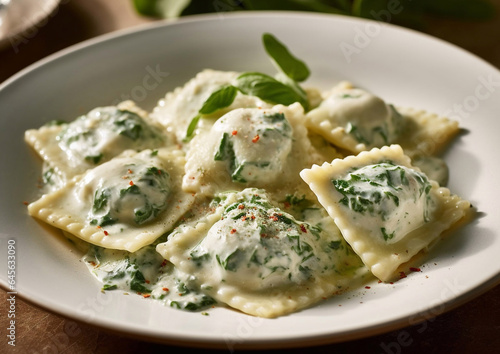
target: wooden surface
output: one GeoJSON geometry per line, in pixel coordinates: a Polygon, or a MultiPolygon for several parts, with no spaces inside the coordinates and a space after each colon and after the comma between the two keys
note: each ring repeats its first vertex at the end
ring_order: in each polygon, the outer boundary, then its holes
{"type": "MultiPolygon", "coordinates": [[[[311,348],[316,353],[443,353],[490,353],[500,349],[500,285],[486,293],[458,308],[423,323],[380,335],[359,340],[311,348]]],[[[130,5],[131,0],[63,0],[59,9],[50,16],[48,22],[34,28],[28,38],[0,50],[0,82],[32,63],[52,53],[71,45],[104,33],[153,21],[137,15],[130,5]]],[[[184,349],[177,347],[145,342],[109,333],[86,324],[76,323],[28,304],[18,298],[16,304],[17,325],[16,348],[8,347],[4,336],[7,325],[6,312],[8,308],[5,292],[1,291],[0,312],[0,352],[25,353],[93,353],[176,352],[184,349]]],[[[482,23],[469,23],[454,21],[432,20],[425,32],[455,44],[479,56],[495,66],[500,68],[500,21],[498,17],[494,20],[482,23]]],[[[273,350],[276,353],[302,353],[304,349],[273,350]]],[[[500,0],[494,1],[500,15],[500,0]]],[[[213,352],[209,350],[195,349],[200,352],[213,352]]]]}

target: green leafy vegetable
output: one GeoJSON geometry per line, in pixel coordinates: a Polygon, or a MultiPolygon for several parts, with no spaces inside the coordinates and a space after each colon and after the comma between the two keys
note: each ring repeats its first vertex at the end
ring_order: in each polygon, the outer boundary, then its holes
{"type": "Polygon", "coordinates": [[[211,114],[223,108],[230,106],[233,102],[237,94],[238,89],[236,87],[229,85],[230,86],[225,86],[214,92],[210,96],[204,103],[202,107],[199,111],[200,114],[205,115],[211,114]]]}
{"type": "Polygon", "coordinates": [[[243,164],[238,164],[234,150],[232,142],[228,133],[224,133],[214,158],[215,161],[227,161],[229,165],[229,170],[232,180],[236,182],[243,183],[247,182],[241,175],[243,164]]]}
{"type": "Polygon", "coordinates": [[[46,184],[54,184],[54,181],[52,180],[53,176],[54,178],[55,172],[53,168],[51,168],[49,169],[43,173],[42,178],[43,183],[46,184]]]}
{"type": "Polygon", "coordinates": [[[266,32],[263,36],[263,43],[266,51],[280,70],[291,79],[297,82],[305,81],[311,73],[305,63],[292,55],[285,46],[272,35],[266,32]]]}
{"type": "Polygon", "coordinates": [[[118,128],[118,134],[125,136],[130,139],[134,141],[140,138],[143,130],[142,124],[144,124],[143,120],[137,114],[127,111],[120,111],[120,110],[116,112],[120,115],[121,119],[114,121],[114,125],[118,128]]]}
{"type": "Polygon", "coordinates": [[[185,140],[189,140],[193,135],[197,125],[199,121],[202,117],[202,115],[208,115],[214,113],[219,110],[230,106],[233,102],[237,94],[238,90],[236,87],[229,85],[223,87],[216,91],[212,93],[209,97],[203,104],[201,108],[198,113],[191,121],[186,132],[186,136],[185,140]]]}
{"type": "Polygon", "coordinates": [[[307,97],[298,93],[291,87],[265,74],[256,72],[248,72],[238,76],[236,85],[240,91],[248,95],[256,96],[269,103],[288,105],[298,102],[302,104],[306,109],[309,105],[307,101],[307,97]]]}
{"type": "Polygon", "coordinates": [[[85,156],[85,160],[90,162],[96,165],[99,164],[99,163],[103,157],[103,155],[104,154],[100,153],[96,155],[89,155],[85,156]]]}
{"type": "Polygon", "coordinates": [[[115,283],[114,285],[108,284],[104,284],[102,288],[103,291],[111,290],[115,290],[119,288],[118,287],[115,283]]]}

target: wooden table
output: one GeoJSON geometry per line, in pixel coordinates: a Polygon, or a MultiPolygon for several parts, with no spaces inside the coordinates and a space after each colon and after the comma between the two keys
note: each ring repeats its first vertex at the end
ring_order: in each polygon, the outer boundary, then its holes
{"type": "MultiPolygon", "coordinates": [[[[489,353],[500,349],[500,285],[464,305],[423,323],[384,334],[354,341],[316,347],[312,349],[317,353],[442,353],[489,353]]],[[[71,45],[104,33],[149,22],[154,20],[136,15],[130,4],[132,0],[63,0],[61,5],[48,22],[35,28],[32,36],[14,46],[0,50],[0,82],[32,63],[52,53],[71,45]]],[[[17,299],[17,346],[7,348],[4,332],[7,325],[6,311],[8,306],[5,293],[2,289],[0,305],[0,353],[5,348],[14,353],[125,353],[158,351],[173,352],[182,348],[146,342],[109,333],[86,324],[76,323],[17,299]]],[[[467,23],[454,21],[432,20],[426,32],[460,46],[500,68],[500,18],[491,21],[480,23],[467,23]]],[[[277,353],[301,353],[305,349],[274,350],[277,353]]],[[[500,16],[500,0],[495,1],[500,16]]],[[[213,351],[196,349],[200,352],[213,351]]]]}

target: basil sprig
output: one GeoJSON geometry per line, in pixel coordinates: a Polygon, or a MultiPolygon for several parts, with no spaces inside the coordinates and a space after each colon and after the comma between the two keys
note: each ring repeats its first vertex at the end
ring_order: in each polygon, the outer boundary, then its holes
{"type": "Polygon", "coordinates": [[[286,47],[271,34],[265,33],[262,38],[265,49],[278,69],[279,72],[275,78],[265,74],[257,72],[245,72],[236,78],[234,85],[230,85],[224,86],[212,93],[209,97],[203,104],[197,115],[193,118],[188,126],[186,133],[185,142],[192,138],[199,121],[204,115],[208,115],[227,107],[233,103],[238,91],[246,95],[255,96],[268,103],[288,105],[298,102],[303,106],[305,110],[309,110],[309,103],[305,92],[298,83],[306,80],[309,76],[310,72],[306,64],[292,55],[286,47]]]}
{"type": "Polygon", "coordinates": [[[198,113],[191,121],[188,127],[186,132],[186,136],[185,140],[189,140],[193,135],[197,125],[202,115],[208,115],[214,113],[219,110],[230,106],[233,102],[237,94],[238,89],[232,85],[228,85],[223,87],[212,93],[209,97],[203,104],[198,113]]]}

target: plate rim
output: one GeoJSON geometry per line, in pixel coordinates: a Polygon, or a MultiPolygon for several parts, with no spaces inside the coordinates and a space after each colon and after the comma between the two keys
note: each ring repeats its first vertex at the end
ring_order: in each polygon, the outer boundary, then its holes
{"type": "MultiPolygon", "coordinates": [[[[219,14],[201,14],[189,16],[176,20],[161,20],[115,31],[98,36],[72,45],[48,56],[26,67],[13,75],[0,84],[0,93],[21,78],[51,62],[55,61],[70,55],[77,55],[81,51],[93,46],[122,37],[159,28],[163,28],[193,22],[211,21],[219,18],[219,14]]],[[[297,338],[292,341],[288,338],[283,339],[265,339],[253,340],[235,345],[236,349],[277,348],[284,348],[335,343],[372,336],[408,326],[408,316],[402,316],[388,323],[377,324],[370,327],[347,331],[346,333],[322,334],[315,336],[307,335],[303,338],[297,338]]],[[[170,338],[174,335],[166,333],[161,336],[134,333],[123,326],[118,330],[115,323],[107,322],[102,325],[84,320],[82,316],[77,313],[71,313],[40,302],[36,299],[29,299],[19,294],[21,299],[51,313],[111,332],[125,334],[135,338],[167,344],[195,347],[211,347],[216,348],[227,347],[222,339],[193,338],[188,335],[182,339],[170,338]]],[[[324,14],[295,11],[249,11],[247,12],[224,14],[224,16],[246,18],[283,16],[284,17],[322,17],[332,19],[339,18],[361,24],[378,21],[356,18],[342,15],[324,14]]],[[[500,284],[500,269],[496,274],[480,285],[462,294],[458,297],[443,302],[444,309],[433,317],[437,316],[454,309],[485,293],[489,290],[500,284]]],[[[467,55],[472,56],[483,64],[500,74],[500,70],[492,64],[472,53],[451,43],[424,33],[396,25],[383,23],[384,25],[418,35],[458,50],[467,55]]],[[[8,291],[5,283],[0,278],[0,287],[6,291],[8,291]]],[[[430,318],[422,315],[420,322],[430,318]]]]}

